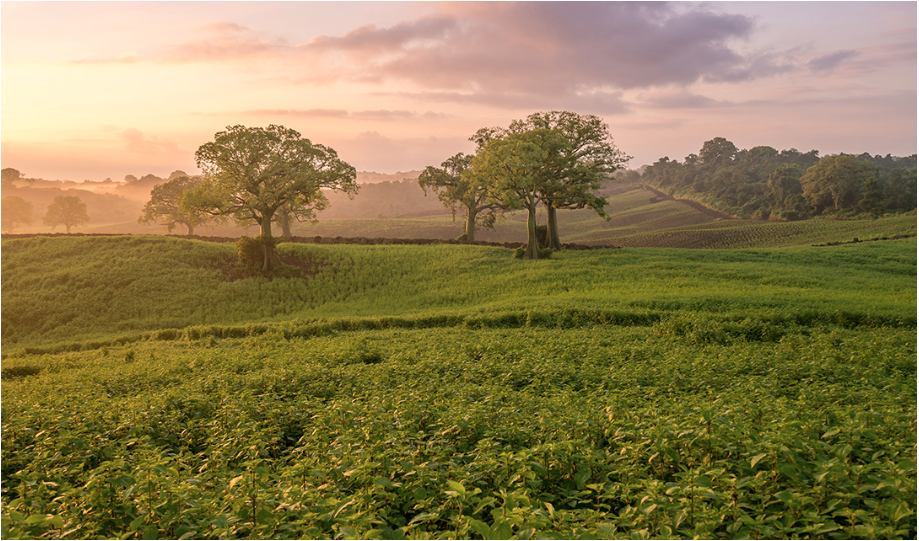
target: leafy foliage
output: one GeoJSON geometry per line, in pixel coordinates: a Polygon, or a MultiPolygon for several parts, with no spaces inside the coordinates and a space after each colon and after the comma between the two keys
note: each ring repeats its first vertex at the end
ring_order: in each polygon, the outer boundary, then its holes
{"type": "MultiPolygon", "coordinates": [[[[637,328],[584,324],[565,329],[539,326],[487,329],[451,328],[362,331],[308,338],[286,335],[280,325],[248,337],[140,343],[84,352],[15,358],[15,363],[41,366],[40,373],[3,381],[3,537],[108,538],[121,537],[370,538],[707,537],[915,538],[915,330],[792,328],[763,339],[670,333],[676,322],[637,328]]],[[[687,315],[688,327],[719,328],[714,321],[687,315]]]]}
{"type": "Polygon", "coordinates": [[[473,156],[459,153],[443,162],[440,168],[429,166],[419,175],[418,184],[427,194],[428,189],[437,194],[438,198],[445,206],[450,208],[454,217],[458,206],[463,208],[466,215],[466,223],[463,241],[475,241],[476,226],[480,225],[488,229],[493,229],[499,212],[503,210],[503,206],[492,199],[488,184],[484,183],[483,178],[463,173],[470,167],[473,156]]]}

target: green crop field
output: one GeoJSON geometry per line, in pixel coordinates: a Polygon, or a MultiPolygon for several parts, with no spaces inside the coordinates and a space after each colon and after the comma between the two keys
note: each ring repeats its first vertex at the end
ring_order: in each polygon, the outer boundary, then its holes
{"type": "MultiPolygon", "coordinates": [[[[2,245],[2,534],[4,538],[486,538],[916,538],[916,238],[819,247],[812,243],[873,237],[840,227],[847,222],[764,224],[758,231],[728,220],[679,226],[710,234],[722,249],[632,248],[556,252],[550,260],[517,261],[508,248],[465,245],[278,245],[286,267],[273,278],[249,276],[235,261],[233,244],[148,236],[6,239],[2,245]],[[730,250],[744,241],[757,247],[730,250]]],[[[879,237],[904,233],[908,221],[888,217],[872,223],[879,237]]]]}

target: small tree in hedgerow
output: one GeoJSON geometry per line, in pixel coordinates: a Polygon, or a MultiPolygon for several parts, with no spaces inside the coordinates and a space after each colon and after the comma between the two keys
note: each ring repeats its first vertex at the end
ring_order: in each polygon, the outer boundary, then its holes
{"type": "Polygon", "coordinates": [[[53,229],[58,225],[62,224],[65,226],[67,235],[71,233],[71,227],[88,223],[89,219],[87,212],[86,204],[76,196],[56,196],[53,201],[47,208],[47,212],[42,220],[45,225],[49,225],[53,229]]]}
{"type": "Polygon", "coordinates": [[[321,190],[328,189],[343,191],[353,196],[358,190],[355,168],[340,159],[334,150],[304,138],[295,130],[276,125],[265,128],[236,125],[216,134],[214,140],[201,146],[196,153],[197,166],[205,173],[204,183],[183,195],[180,205],[182,211],[201,211],[219,218],[232,217],[239,226],[260,225],[259,248],[262,254],[262,272],[269,273],[280,264],[271,227],[279,209],[284,207],[289,216],[300,221],[315,219],[315,211],[325,208],[328,202],[321,190]]]}
{"type": "Polygon", "coordinates": [[[437,194],[439,200],[450,209],[454,217],[458,206],[465,210],[466,218],[465,232],[463,240],[470,242],[475,241],[476,224],[491,229],[493,229],[497,216],[497,212],[503,209],[503,204],[490,199],[489,186],[481,181],[481,177],[462,174],[470,167],[473,156],[459,153],[442,163],[440,168],[429,166],[419,175],[418,184],[426,193],[429,189],[437,194]]]}
{"type": "Polygon", "coordinates": [[[31,203],[18,196],[8,196],[2,198],[2,231],[12,232],[21,225],[31,225],[33,217],[33,207],[31,203]]]}
{"type": "Polygon", "coordinates": [[[189,236],[194,235],[194,228],[204,222],[209,216],[199,211],[195,213],[194,209],[180,210],[180,199],[185,192],[195,188],[202,183],[202,179],[185,176],[179,176],[165,183],[156,185],[151,192],[150,199],[144,207],[142,216],[138,219],[138,223],[148,223],[157,222],[166,227],[168,232],[172,232],[177,225],[184,225],[189,236]]]}

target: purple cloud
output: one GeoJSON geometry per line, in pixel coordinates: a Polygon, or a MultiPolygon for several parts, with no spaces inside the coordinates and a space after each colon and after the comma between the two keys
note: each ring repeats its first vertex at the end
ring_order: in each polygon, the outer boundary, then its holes
{"type": "Polygon", "coordinates": [[[843,62],[849,59],[854,58],[860,55],[860,51],[850,50],[843,50],[824,55],[814,59],[807,63],[807,67],[814,72],[830,71],[838,66],[843,62]]]}
{"type": "Polygon", "coordinates": [[[745,16],[717,14],[701,10],[680,11],[668,4],[604,2],[573,3],[539,2],[531,3],[464,3],[444,6],[445,14],[381,29],[371,26],[360,27],[341,37],[320,36],[300,48],[314,55],[342,54],[348,60],[337,65],[338,76],[358,80],[406,79],[432,90],[507,92],[546,95],[574,94],[578,89],[606,86],[624,89],[676,84],[684,86],[703,79],[719,80],[756,77],[771,70],[764,58],[746,58],[729,48],[729,40],[747,38],[753,30],[753,20],[745,16]]]}

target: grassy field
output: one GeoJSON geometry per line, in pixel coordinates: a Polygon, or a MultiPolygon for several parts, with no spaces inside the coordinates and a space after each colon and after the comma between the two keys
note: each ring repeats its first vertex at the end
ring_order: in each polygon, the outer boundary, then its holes
{"type": "Polygon", "coordinates": [[[288,268],[278,278],[246,277],[233,261],[234,245],[158,237],[28,238],[2,241],[2,533],[4,538],[904,538],[916,538],[916,239],[811,247],[819,232],[803,247],[709,250],[634,248],[560,252],[547,261],[515,261],[510,249],[464,245],[396,246],[280,244],[288,268]]]}
{"type": "Polygon", "coordinates": [[[838,317],[873,323],[915,322],[915,298],[903,298],[904,292],[915,290],[915,253],[906,247],[916,240],[889,241],[834,247],[799,247],[780,250],[694,251],[667,249],[618,249],[562,252],[545,261],[523,262],[511,258],[509,249],[475,246],[385,246],[280,244],[281,253],[297,259],[310,269],[307,275],[270,279],[258,276],[240,281],[232,272],[234,245],[168,238],[122,237],[31,238],[3,241],[3,352],[16,348],[102,338],[121,333],[139,333],[201,325],[227,325],[305,319],[402,316],[501,317],[529,312],[596,311],[658,318],[673,312],[707,313],[730,318],[832,323],[838,317]]]}

